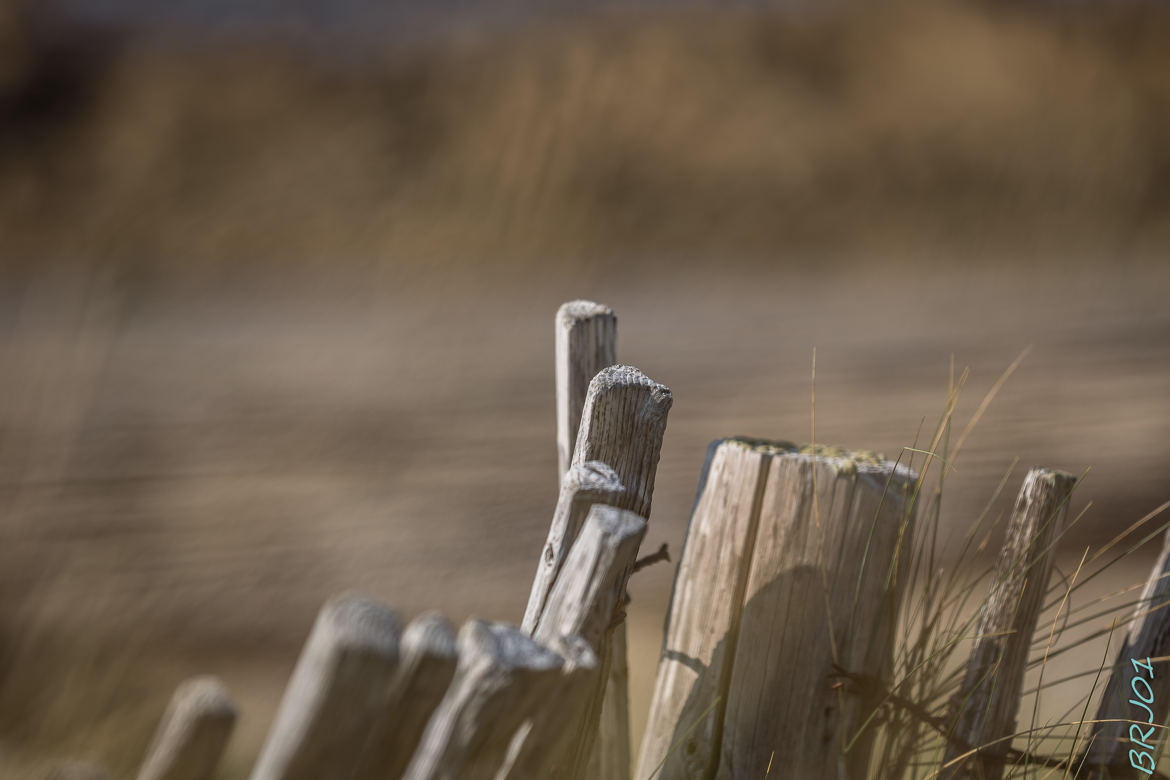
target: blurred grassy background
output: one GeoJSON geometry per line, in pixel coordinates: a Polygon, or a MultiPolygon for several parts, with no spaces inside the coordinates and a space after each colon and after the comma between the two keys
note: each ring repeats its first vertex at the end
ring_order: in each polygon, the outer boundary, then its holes
{"type": "MultiPolygon", "coordinates": [[[[220,673],[245,706],[224,777],[243,777],[317,607],[337,589],[362,588],[404,611],[518,620],[555,498],[551,319],[560,301],[589,296],[613,305],[620,319],[619,355],[675,390],[648,547],[666,539],[678,551],[706,441],[731,434],[810,439],[810,352],[817,347],[816,439],[896,453],[942,412],[951,360],[973,371],[956,418],[965,423],[1005,367],[1029,344],[1032,351],[983,418],[955,466],[943,514],[964,529],[1018,455],[1009,494],[1030,464],[1091,471],[1075,507],[1095,502],[1067,546],[1100,542],[1164,501],[1170,457],[1170,63],[1170,12],[1152,3],[1054,5],[895,0],[878,4],[596,7],[450,4],[414,25],[410,10],[313,25],[312,3],[272,4],[246,24],[156,18],[130,2],[121,17],[7,0],[0,4],[0,739],[3,777],[37,777],[49,760],[73,755],[129,776],[175,683],[192,673],[220,673]]],[[[635,709],[644,709],[672,567],[657,565],[635,578],[631,622],[635,709]]],[[[1112,587],[1144,579],[1149,556],[1128,561],[1112,587]]]]}

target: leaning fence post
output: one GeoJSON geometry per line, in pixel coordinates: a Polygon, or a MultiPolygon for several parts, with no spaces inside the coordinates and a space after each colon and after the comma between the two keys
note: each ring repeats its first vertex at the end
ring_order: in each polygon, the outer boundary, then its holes
{"type": "MultiPolygon", "coordinates": [[[[649,517],[655,478],[667,416],[673,400],[668,388],[651,380],[639,370],[630,366],[614,365],[602,370],[589,382],[570,469],[592,462],[607,464],[616,476],[620,490],[607,497],[606,502],[644,517],[649,517]]],[[[615,672],[607,686],[608,705],[604,706],[597,744],[598,755],[592,773],[600,780],[623,780],[629,775],[630,759],[628,699],[625,676],[620,671],[626,668],[626,635],[624,625],[619,625],[611,639],[610,666],[615,672]]],[[[574,539],[571,529],[567,528],[572,495],[563,488],[534,582],[523,622],[525,630],[534,630],[553,584],[574,539]]]]}
{"type": "Polygon", "coordinates": [[[1164,537],[1162,550],[1153,567],[1126,631],[1124,640],[1098,708],[1091,734],[1091,741],[1084,759],[1086,780],[1116,780],[1147,777],[1155,766],[1159,743],[1164,739],[1163,727],[1170,712],[1170,671],[1165,660],[1170,654],[1170,573],[1170,530],[1164,537]]]}
{"type": "Polygon", "coordinates": [[[616,363],[616,317],[609,307],[589,301],[578,300],[565,303],[558,309],[555,320],[555,340],[558,465],[558,478],[562,479],[571,464],[582,411],[589,383],[600,370],[616,363]]]}
{"type": "MultiPolygon", "coordinates": [[[[534,634],[536,638],[547,642],[558,636],[579,634],[585,638],[600,658],[602,671],[600,683],[583,708],[579,725],[573,729],[576,739],[563,773],[557,777],[581,777],[591,756],[596,755],[605,698],[615,691],[609,685],[609,669],[616,644],[609,641],[615,615],[624,597],[626,585],[647,527],[646,521],[633,513],[599,505],[594,507],[568,558],[564,571],[557,581],[534,634]]],[[[605,777],[592,768],[588,777],[605,777]]],[[[629,763],[627,752],[625,761],[627,774],[629,763]]]]}
{"type": "Polygon", "coordinates": [[[420,615],[409,624],[402,635],[399,668],[380,716],[367,739],[363,756],[353,780],[398,780],[403,774],[420,742],[430,718],[445,694],[455,672],[457,656],[454,632],[449,622],[442,615],[433,612],[420,615]]]}
{"type": "Polygon", "coordinates": [[[251,776],[252,780],[348,780],[357,763],[370,730],[385,701],[398,664],[400,623],[396,615],[377,602],[355,596],[343,596],[329,601],[320,612],[291,677],[264,746],[251,776]]]}
{"type": "Polygon", "coordinates": [[[212,776],[234,728],[237,715],[236,706],[227,690],[217,678],[206,676],[194,678],[183,683],[177,688],[163,717],[138,775],[138,780],[206,780],[212,776]]]}
{"type": "Polygon", "coordinates": [[[978,618],[973,649],[967,663],[963,684],[948,714],[953,727],[946,749],[941,776],[950,780],[1000,780],[1011,741],[1004,739],[1014,732],[1029,649],[1053,564],[1054,546],[1062,531],[1075,478],[1067,473],[1037,468],[1029,472],[1018,495],[998,560],[991,589],[978,618]],[[989,747],[961,760],[956,759],[986,743],[989,747]]]}

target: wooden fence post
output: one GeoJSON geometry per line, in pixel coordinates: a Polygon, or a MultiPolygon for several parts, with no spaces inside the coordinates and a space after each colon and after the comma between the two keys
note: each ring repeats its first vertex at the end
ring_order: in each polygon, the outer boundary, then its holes
{"type": "Polygon", "coordinates": [[[940,776],[949,780],[1000,780],[1011,740],[1000,741],[961,761],[955,760],[972,749],[1006,737],[1014,732],[1029,649],[1053,564],[1054,543],[1062,531],[1075,478],[1067,473],[1035,468],[1028,473],[1018,496],[996,567],[990,593],[980,612],[973,648],[967,664],[963,684],[948,716],[953,726],[940,776]]]}
{"type": "Polygon", "coordinates": [[[547,540],[540,559],[522,625],[530,633],[534,632],[543,614],[549,596],[593,504],[615,505],[620,501],[625,489],[615,471],[601,461],[588,461],[573,465],[565,475],[547,540]]]}
{"type": "Polygon", "coordinates": [[[377,602],[354,596],[344,596],[328,601],[319,614],[287,686],[277,714],[251,776],[252,780],[348,780],[356,767],[372,725],[384,705],[398,665],[400,624],[396,615],[377,602]]]}
{"type": "Polygon", "coordinates": [[[604,680],[601,665],[589,642],[579,635],[559,636],[548,645],[565,659],[565,667],[558,687],[548,697],[548,702],[533,711],[513,737],[505,762],[493,780],[528,780],[533,777],[548,780],[574,777],[577,765],[581,735],[580,725],[585,713],[595,711],[595,701],[600,694],[604,680]]]}
{"type": "Polygon", "coordinates": [[[565,658],[514,627],[471,620],[460,630],[457,640],[459,658],[455,676],[446,694],[431,718],[419,747],[405,773],[406,780],[493,780],[506,765],[514,738],[524,725],[542,705],[548,708],[566,670],[565,658]]]}
{"type": "Polygon", "coordinates": [[[1142,768],[1153,769],[1159,752],[1156,747],[1164,740],[1163,726],[1170,711],[1170,670],[1165,660],[1170,653],[1170,571],[1170,530],[1164,537],[1162,550],[1152,570],[1127,628],[1126,634],[1094,719],[1108,722],[1093,724],[1087,754],[1084,758],[1086,780],[1135,780],[1149,776],[1142,768]],[[1146,681],[1138,686],[1137,676],[1146,681]],[[1138,743],[1149,744],[1148,750],[1138,743]],[[1115,722],[1119,719],[1131,722],[1115,722]]]}
{"type": "MultiPolygon", "coordinates": [[[[617,644],[610,641],[610,632],[615,630],[614,617],[623,600],[628,580],[647,526],[646,521],[633,513],[599,505],[595,506],[568,559],[564,572],[557,582],[541,620],[534,633],[537,638],[547,642],[557,636],[579,634],[588,641],[599,657],[602,670],[601,684],[583,709],[574,755],[568,759],[568,777],[605,777],[588,768],[588,762],[597,752],[605,698],[611,695],[609,668],[617,644]]],[[[625,742],[628,747],[628,713],[627,709],[625,742]]],[[[625,758],[625,773],[629,772],[628,751],[625,758]]],[[[609,722],[621,728],[615,718],[609,722]]]]}
{"type": "Polygon", "coordinates": [[[445,694],[455,672],[457,656],[454,632],[449,622],[442,615],[433,612],[420,615],[408,625],[402,636],[399,668],[386,703],[381,714],[367,739],[363,756],[353,780],[398,780],[403,774],[420,742],[430,718],[445,694]]]}
{"type": "Polygon", "coordinates": [[[558,478],[563,479],[571,464],[582,411],[589,383],[599,371],[616,363],[616,317],[609,307],[589,301],[578,300],[565,303],[558,309],[555,321],[556,398],[557,412],[558,478]]]}
{"type": "Polygon", "coordinates": [[[868,454],[822,448],[802,453],[787,443],[736,439],[714,443],[704,472],[675,583],[649,725],[637,777],[756,779],[766,776],[811,778],[866,777],[870,739],[858,734],[874,703],[834,683],[834,663],[849,672],[887,679],[892,657],[896,614],[913,532],[912,472],[868,454]]]}
{"type": "MultiPolygon", "coordinates": [[[[607,498],[614,506],[632,511],[645,518],[649,517],[655,477],[667,418],[673,399],[668,388],[651,380],[639,370],[630,366],[614,365],[601,371],[589,382],[570,469],[592,461],[607,464],[616,475],[622,490],[607,498]]],[[[611,679],[608,683],[593,768],[589,774],[597,780],[626,780],[630,771],[629,725],[625,626],[621,624],[613,633],[609,658],[611,679]]],[[[564,503],[572,498],[563,489],[524,617],[523,627],[530,631],[535,629],[545,602],[573,539],[564,527],[569,511],[564,503]]]]}
{"type": "Polygon", "coordinates": [[[138,776],[138,780],[208,780],[215,770],[233,730],[237,716],[237,708],[229,693],[218,679],[209,676],[194,678],[183,683],[177,688],[159,725],[138,776]]]}
{"type": "Polygon", "coordinates": [[[717,765],[721,723],[745,588],[768,465],[774,448],[756,446],[733,439],[711,443],[675,577],[653,697],[635,775],[638,780],[648,780],[660,765],[662,778],[707,778],[717,765]],[[682,744],[668,756],[680,724],[688,732],[682,744]]]}

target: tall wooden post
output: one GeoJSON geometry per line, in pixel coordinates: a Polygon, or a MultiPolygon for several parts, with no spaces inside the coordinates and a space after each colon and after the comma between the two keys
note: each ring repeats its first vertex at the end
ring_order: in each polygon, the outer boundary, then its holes
{"type": "MultiPolygon", "coordinates": [[[[576,521],[594,500],[649,518],[655,478],[667,417],[673,401],[670,390],[632,366],[614,365],[604,369],[590,380],[584,401],[573,456],[533,584],[523,623],[524,630],[534,631],[574,539],[576,521]]],[[[597,780],[626,780],[630,773],[630,760],[626,633],[624,625],[619,625],[611,635],[608,652],[601,654],[609,659],[610,677],[600,719],[599,733],[589,775],[597,780]]]]}
{"type": "Polygon", "coordinates": [[[558,309],[555,320],[555,338],[558,476],[563,479],[571,464],[582,411],[589,383],[600,370],[616,363],[616,318],[610,307],[589,301],[579,300],[565,303],[558,309]]]}

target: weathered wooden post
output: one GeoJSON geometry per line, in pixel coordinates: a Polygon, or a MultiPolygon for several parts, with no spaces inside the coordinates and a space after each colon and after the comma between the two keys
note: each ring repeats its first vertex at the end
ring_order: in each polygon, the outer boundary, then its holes
{"type": "Polygon", "coordinates": [[[571,464],[582,411],[589,383],[599,371],[616,363],[616,317],[609,307],[589,301],[578,300],[565,303],[558,309],[555,320],[556,398],[557,412],[558,475],[562,480],[571,464]]]}
{"type": "Polygon", "coordinates": [[[405,773],[406,780],[493,780],[506,764],[516,735],[541,705],[548,706],[551,697],[560,687],[567,670],[565,657],[533,639],[516,627],[471,620],[460,630],[457,640],[459,658],[455,676],[446,694],[431,718],[419,747],[405,773]]]}
{"type": "Polygon", "coordinates": [[[237,708],[229,693],[220,681],[212,676],[194,678],[183,683],[178,687],[158,727],[153,741],[138,775],[138,780],[208,780],[213,774],[233,731],[237,716],[237,708]]]}
{"type": "Polygon", "coordinates": [[[586,642],[594,658],[600,658],[598,673],[581,681],[573,691],[558,695],[559,707],[547,717],[537,717],[520,754],[507,772],[498,776],[498,780],[536,777],[563,780],[593,776],[584,774],[587,760],[595,744],[599,716],[607,679],[604,675],[605,657],[615,612],[620,605],[647,526],[645,519],[629,512],[597,504],[592,510],[568,557],[563,574],[557,581],[534,634],[535,638],[550,646],[562,637],[579,637],[586,642]]]}
{"type": "Polygon", "coordinates": [[[1149,776],[1155,767],[1159,744],[1164,740],[1166,721],[1170,711],[1170,667],[1165,660],[1170,654],[1170,530],[1164,537],[1162,551],[1153,567],[1126,631],[1124,639],[1098,708],[1092,729],[1090,745],[1084,758],[1086,780],[1135,780],[1149,776]]]}
{"type": "Polygon", "coordinates": [[[707,778],[717,765],[722,721],[742,606],[768,464],[773,453],[791,449],[787,444],[773,447],[733,439],[713,442],[709,449],[674,582],[653,698],[634,777],[646,780],[661,766],[661,778],[707,778]],[[668,756],[671,747],[679,738],[685,740],[668,756]]]}
{"type": "Polygon", "coordinates": [[[251,776],[252,780],[348,780],[356,767],[370,730],[385,702],[398,665],[400,624],[396,615],[377,602],[354,596],[342,596],[327,603],[322,609],[295,668],[259,758],[251,776]]]}
{"type": "Polygon", "coordinates": [[[1053,565],[1054,545],[1064,526],[1068,504],[1076,479],[1067,473],[1037,468],[1029,472],[1018,495],[997,564],[990,593],[980,612],[973,648],[966,667],[963,684],[949,714],[952,728],[940,776],[952,780],[1000,780],[1011,741],[1003,739],[1014,732],[1029,648],[1053,565]],[[984,745],[988,747],[962,759],[965,754],[984,745]]]}
{"type": "Polygon", "coordinates": [[[654,700],[636,777],[746,779],[766,776],[811,778],[866,777],[870,739],[859,731],[876,702],[834,684],[834,664],[854,673],[888,680],[899,599],[913,533],[913,473],[870,454],[823,448],[800,452],[787,443],[734,439],[713,444],[701,483],[674,586],[654,700]]]}
{"type": "Polygon", "coordinates": [[[383,710],[366,741],[366,747],[353,780],[396,780],[402,776],[420,742],[430,718],[445,694],[455,672],[457,656],[454,632],[449,622],[440,613],[421,614],[408,625],[402,636],[399,668],[383,710]]]}
{"type": "MultiPolygon", "coordinates": [[[[574,470],[597,462],[610,468],[591,467],[596,474],[605,474],[605,480],[596,480],[598,499],[648,519],[663,433],[673,399],[668,388],[653,381],[635,367],[616,365],[601,370],[589,383],[571,463],[538,568],[523,621],[525,630],[534,631],[548,596],[575,537],[571,518],[580,517],[594,499],[572,490],[574,470]]],[[[624,780],[629,774],[630,759],[626,645],[625,626],[619,625],[610,639],[612,650],[608,653],[610,682],[607,689],[591,777],[601,780],[624,780]]]]}

